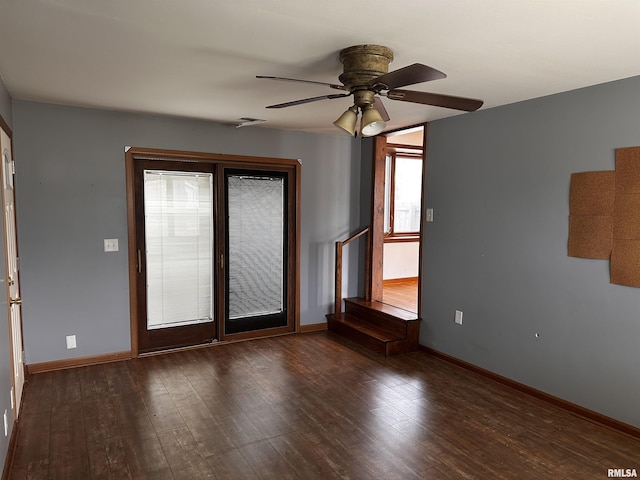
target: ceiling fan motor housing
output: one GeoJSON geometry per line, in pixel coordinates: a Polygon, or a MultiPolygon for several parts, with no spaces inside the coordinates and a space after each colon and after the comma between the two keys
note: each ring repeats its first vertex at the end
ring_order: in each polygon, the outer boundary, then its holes
{"type": "Polygon", "coordinates": [[[343,73],[339,76],[339,80],[348,88],[364,87],[372,80],[388,72],[388,65],[393,59],[393,52],[387,47],[375,45],[359,45],[346,48],[340,51],[340,61],[343,65],[343,73]]]}

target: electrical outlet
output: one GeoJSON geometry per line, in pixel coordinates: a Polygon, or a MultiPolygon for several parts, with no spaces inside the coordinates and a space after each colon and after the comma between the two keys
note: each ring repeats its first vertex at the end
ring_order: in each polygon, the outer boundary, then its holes
{"type": "Polygon", "coordinates": [[[73,349],[77,347],[76,340],[76,335],[70,335],[66,336],[66,341],[67,349],[73,349]]]}
{"type": "Polygon", "coordinates": [[[454,320],[456,324],[461,325],[463,324],[463,312],[458,310],[456,310],[455,313],[455,320],[454,320]]]}

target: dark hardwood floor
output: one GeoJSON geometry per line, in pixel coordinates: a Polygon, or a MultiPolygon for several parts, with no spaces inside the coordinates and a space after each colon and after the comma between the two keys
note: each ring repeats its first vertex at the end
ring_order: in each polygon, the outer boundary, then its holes
{"type": "Polygon", "coordinates": [[[418,278],[408,278],[406,279],[392,279],[383,281],[383,302],[414,313],[417,313],[418,293],[418,278]]]}
{"type": "Polygon", "coordinates": [[[120,362],[31,375],[26,388],[12,479],[339,479],[511,479],[605,479],[609,468],[640,468],[640,441],[590,422],[422,352],[385,358],[371,353],[326,331],[222,345],[120,362]]]}

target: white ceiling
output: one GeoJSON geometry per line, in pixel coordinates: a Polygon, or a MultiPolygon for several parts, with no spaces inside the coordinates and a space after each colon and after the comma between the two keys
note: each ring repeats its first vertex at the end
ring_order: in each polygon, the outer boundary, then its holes
{"type": "MultiPolygon", "coordinates": [[[[277,110],[263,108],[267,105],[337,92],[319,85],[255,79],[255,75],[272,75],[335,83],[342,69],[337,56],[340,49],[357,44],[379,44],[393,49],[395,56],[390,71],[418,62],[444,71],[449,78],[408,87],[412,89],[483,99],[487,108],[624,78],[640,75],[640,0],[398,0],[394,2],[371,0],[0,0],[0,74],[14,99],[173,115],[238,124],[243,116],[268,120],[259,126],[319,132],[340,133],[331,123],[352,103],[350,98],[328,100],[277,110]]],[[[390,118],[388,130],[461,113],[457,111],[384,99],[390,118]]]]}

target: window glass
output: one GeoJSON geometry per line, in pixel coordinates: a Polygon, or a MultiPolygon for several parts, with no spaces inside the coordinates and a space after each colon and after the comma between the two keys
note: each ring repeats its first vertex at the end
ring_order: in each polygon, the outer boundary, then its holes
{"type": "Polygon", "coordinates": [[[147,263],[148,329],[153,329],[212,321],[213,297],[212,257],[213,253],[212,175],[207,173],[171,172],[146,170],[144,174],[146,255],[147,263]]]}
{"type": "Polygon", "coordinates": [[[419,232],[420,226],[422,175],[422,160],[414,157],[405,157],[398,155],[395,160],[394,193],[393,224],[393,233],[415,233],[419,232]]]}

